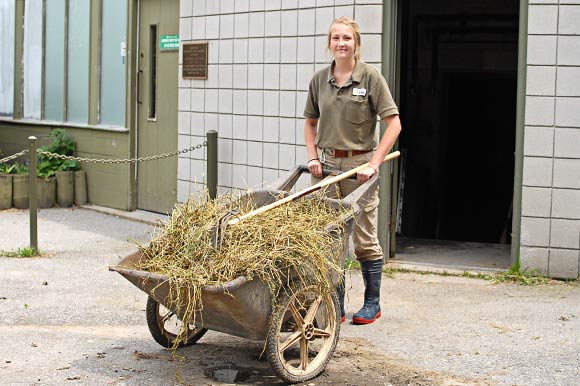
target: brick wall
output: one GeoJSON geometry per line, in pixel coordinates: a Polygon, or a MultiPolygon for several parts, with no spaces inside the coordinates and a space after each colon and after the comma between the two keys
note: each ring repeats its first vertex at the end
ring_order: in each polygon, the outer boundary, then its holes
{"type": "MultiPolygon", "coordinates": [[[[380,68],[381,54],[382,4],[380,0],[355,1],[333,0],[220,0],[181,0],[180,34],[182,42],[209,41],[209,64],[207,80],[182,80],[180,66],[179,101],[179,149],[202,142],[208,130],[217,130],[219,137],[219,192],[234,189],[259,188],[277,178],[295,165],[306,162],[303,134],[303,111],[310,79],[314,72],[330,63],[331,57],[326,48],[326,33],[331,21],[338,16],[355,17],[362,27],[363,60],[380,68]]],[[[204,186],[205,158],[195,151],[179,159],[178,180],[178,200],[181,202],[204,186]]]]}
{"type": "Polygon", "coordinates": [[[579,278],[580,242],[580,0],[530,0],[529,4],[526,106],[525,127],[521,240],[520,256],[523,268],[538,269],[545,275],[562,278],[579,278]]]}

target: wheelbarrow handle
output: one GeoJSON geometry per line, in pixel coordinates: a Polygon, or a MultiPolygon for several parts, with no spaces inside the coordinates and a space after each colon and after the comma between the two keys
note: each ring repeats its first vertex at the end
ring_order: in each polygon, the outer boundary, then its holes
{"type": "MultiPolygon", "coordinates": [[[[239,217],[234,218],[228,221],[227,225],[234,225],[245,219],[257,215],[306,195],[346,179],[351,176],[355,175],[360,171],[368,167],[368,163],[364,164],[347,171],[328,179],[324,179],[318,183],[284,198],[267,205],[258,208],[239,217]]],[[[398,150],[387,155],[382,161],[385,162],[396,158],[400,156],[400,152],[398,150]]]]}
{"type": "MultiPolygon", "coordinates": [[[[323,179],[325,177],[338,175],[342,173],[342,171],[334,169],[330,169],[324,168],[322,170],[323,179]]],[[[310,171],[306,165],[299,165],[298,168],[301,172],[310,173],[310,171]]],[[[348,179],[356,180],[356,175],[352,175],[347,178],[348,179]]]]}

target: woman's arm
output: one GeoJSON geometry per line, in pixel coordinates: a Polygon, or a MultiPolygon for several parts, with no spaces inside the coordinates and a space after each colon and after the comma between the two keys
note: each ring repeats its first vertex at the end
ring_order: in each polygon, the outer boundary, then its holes
{"type": "Polygon", "coordinates": [[[315,143],[315,138],[317,133],[318,119],[306,118],[305,121],[304,131],[304,135],[308,158],[307,161],[309,161],[307,165],[309,169],[311,174],[316,177],[322,177],[322,166],[318,158],[318,154],[317,149],[315,143]]]}
{"type": "Polygon", "coordinates": [[[376,173],[378,173],[379,168],[387,154],[389,153],[396,141],[402,128],[398,114],[387,116],[383,119],[387,126],[386,130],[382,137],[380,142],[372,158],[369,162],[369,166],[357,174],[357,180],[360,182],[365,182],[376,173]]]}

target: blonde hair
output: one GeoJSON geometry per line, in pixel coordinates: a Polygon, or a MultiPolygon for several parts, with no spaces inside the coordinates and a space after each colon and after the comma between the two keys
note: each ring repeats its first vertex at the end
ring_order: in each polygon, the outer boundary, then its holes
{"type": "Polygon", "coordinates": [[[331,38],[332,30],[335,24],[343,24],[352,29],[355,41],[355,50],[354,57],[358,62],[361,58],[361,33],[359,24],[351,18],[346,16],[344,16],[336,19],[332,22],[329,28],[327,36],[327,48],[330,49],[331,38]]]}

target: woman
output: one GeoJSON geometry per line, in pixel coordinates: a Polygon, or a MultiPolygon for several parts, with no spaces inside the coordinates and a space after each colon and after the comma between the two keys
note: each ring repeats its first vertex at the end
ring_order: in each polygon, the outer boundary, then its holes
{"type": "MultiPolygon", "coordinates": [[[[401,130],[398,110],[384,78],[374,67],[361,62],[361,39],[360,28],[355,21],[347,17],[342,17],[333,21],[328,31],[328,47],[334,58],[330,66],[316,73],[311,80],[304,114],[306,118],[304,132],[308,158],[308,166],[314,184],[322,179],[322,167],[340,170],[348,170],[368,162],[368,166],[357,173],[357,181],[347,180],[339,183],[338,195],[344,197],[377,173],[382,161],[391,149],[401,130]],[[376,129],[377,115],[386,123],[387,129],[379,143],[376,129]]],[[[360,263],[365,286],[364,304],[360,310],[353,315],[353,324],[368,324],[374,322],[381,314],[379,301],[383,259],[383,254],[377,237],[376,224],[379,191],[375,191],[371,200],[363,204],[364,208],[353,229],[353,238],[356,258],[360,263]]],[[[344,289],[339,287],[339,297],[341,305],[341,322],[346,320],[344,308],[344,289]]],[[[334,190],[330,188],[329,192],[334,196],[334,190]]]]}

